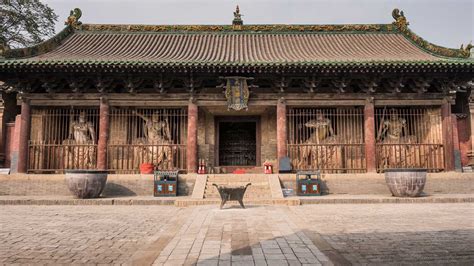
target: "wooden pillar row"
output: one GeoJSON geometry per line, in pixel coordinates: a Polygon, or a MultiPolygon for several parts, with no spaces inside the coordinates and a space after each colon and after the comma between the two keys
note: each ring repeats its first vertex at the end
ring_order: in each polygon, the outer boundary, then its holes
{"type": "Polygon", "coordinates": [[[186,154],[187,164],[187,169],[188,173],[197,173],[197,130],[198,112],[198,108],[196,104],[190,101],[188,105],[188,122],[187,129],[188,127],[187,138],[186,154]]]}
{"type": "Polygon", "coordinates": [[[277,104],[277,166],[278,164],[280,159],[287,156],[287,123],[286,119],[287,119],[286,115],[287,111],[286,103],[281,99],[280,99],[277,104]]]}
{"type": "Polygon", "coordinates": [[[375,109],[374,105],[373,100],[368,100],[364,107],[364,121],[365,135],[364,133],[366,166],[367,172],[376,172],[376,146],[375,125],[375,119],[374,121],[375,113],[375,109]]]}
{"type": "Polygon", "coordinates": [[[99,129],[99,133],[97,151],[97,170],[108,170],[107,157],[107,147],[109,132],[109,105],[107,100],[103,98],[100,99],[99,129]]]}
{"type": "Polygon", "coordinates": [[[28,144],[30,131],[31,111],[30,104],[28,99],[22,99],[21,108],[21,120],[20,124],[19,143],[17,171],[19,173],[26,173],[28,165],[28,144]]]}

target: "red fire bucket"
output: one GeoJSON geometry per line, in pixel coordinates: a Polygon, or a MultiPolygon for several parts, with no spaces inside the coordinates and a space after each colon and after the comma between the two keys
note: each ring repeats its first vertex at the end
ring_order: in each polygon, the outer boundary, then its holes
{"type": "Polygon", "coordinates": [[[154,165],[150,163],[144,163],[140,165],[140,173],[143,174],[153,174],[154,170],[154,165]]]}
{"type": "Polygon", "coordinates": [[[271,163],[267,162],[265,162],[264,165],[264,173],[267,174],[272,174],[273,172],[273,167],[271,163]]]}

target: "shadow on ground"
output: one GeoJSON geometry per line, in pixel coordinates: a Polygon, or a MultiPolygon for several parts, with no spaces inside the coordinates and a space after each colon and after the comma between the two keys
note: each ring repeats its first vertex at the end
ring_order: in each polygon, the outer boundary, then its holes
{"type": "Polygon", "coordinates": [[[232,260],[232,264],[251,265],[295,265],[320,263],[327,264],[325,259],[329,259],[334,265],[350,265],[354,264],[385,265],[474,265],[474,230],[456,230],[451,231],[402,232],[384,233],[322,235],[324,243],[314,240],[310,243],[306,242],[303,236],[301,240],[301,231],[293,235],[279,237],[261,241],[252,245],[243,245],[241,239],[245,240],[245,236],[240,236],[240,238],[232,239],[232,251],[209,257],[206,253],[194,262],[198,265],[220,265],[232,260]]]}
{"type": "Polygon", "coordinates": [[[133,191],[126,187],[112,182],[107,182],[106,186],[102,194],[103,197],[124,197],[137,196],[137,194],[133,191]]]}

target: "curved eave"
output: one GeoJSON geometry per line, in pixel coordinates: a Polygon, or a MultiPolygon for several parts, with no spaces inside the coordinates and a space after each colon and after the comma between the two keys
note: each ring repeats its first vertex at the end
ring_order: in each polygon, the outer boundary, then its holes
{"type": "Polygon", "coordinates": [[[67,26],[61,31],[57,34],[51,38],[34,46],[23,48],[6,50],[3,55],[6,59],[17,59],[33,57],[39,55],[44,54],[53,50],[60,46],[63,41],[68,37],[74,33],[74,28],[67,26]]]}
{"type": "Polygon", "coordinates": [[[323,72],[327,73],[336,72],[414,72],[422,73],[427,72],[445,72],[460,71],[466,73],[474,73],[474,60],[455,60],[423,61],[405,62],[407,61],[390,62],[384,61],[362,62],[276,62],[269,63],[265,62],[248,63],[228,62],[211,63],[209,62],[153,62],[131,61],[54,61],[50,62],[40,61],[33,61],[13,61],[0,63],[0,69],[6,72],[14,72],[18,71],[27,72],[115,72],[131,71],[138,72],[172,71],[187,72],[191,71],[202,72],[236,71],[241,73],[250,72],[323,72]]]}
{"type": "Polygon", "coordinates": [[[424,39],[412,31],[407,27],[397,29],[405,36],[405,37],[418,47],[427,52],[433,55],[447,58],[451,58],[468,59],[470,56],[470,51],[466,49],[456,49],[439,46],[428,41],[424,39]]]}

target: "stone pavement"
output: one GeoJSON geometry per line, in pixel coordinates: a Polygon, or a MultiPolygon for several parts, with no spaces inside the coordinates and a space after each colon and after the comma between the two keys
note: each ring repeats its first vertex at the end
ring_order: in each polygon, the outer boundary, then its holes
{"type": "Polygon", "coordinates": [[[248,206],[246,210],[231,206],[219,211],[218,206],[202,206],[186,208],[178,208],[170,206],[0,206],[0,264],[98,264],[175,265],[187,264],[210,265],[250,265],[389,264],[474,264],[474,204],[470,203],[440,204],[340,204],[292,206],[248,206]]]}

